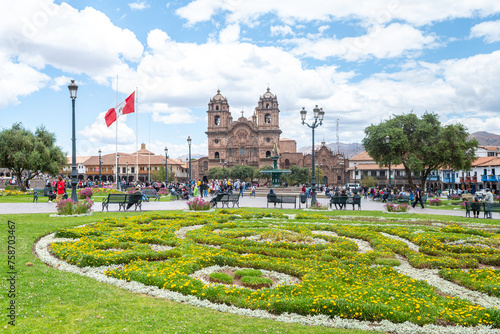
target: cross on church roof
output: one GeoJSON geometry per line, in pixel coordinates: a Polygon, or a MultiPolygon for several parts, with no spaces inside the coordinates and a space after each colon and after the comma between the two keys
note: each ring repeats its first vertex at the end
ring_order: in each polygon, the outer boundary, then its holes
{"type": "Polygon", "coordinates": [[[244,117],[243,114],[244,114],[244,110],[241,111],[242,117],[244,117]]]}

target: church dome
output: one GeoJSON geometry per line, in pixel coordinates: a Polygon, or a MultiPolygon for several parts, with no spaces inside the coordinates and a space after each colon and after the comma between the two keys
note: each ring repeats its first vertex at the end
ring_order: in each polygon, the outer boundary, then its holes
{"type": "Polygon", "coordinates": [[[226,101],[227,103],[227,99],[223,96],[220,94],[220,90],[218,88],[217,93],[211,100],[214,102],[221,101],[226,101]]]}
{"type": "Polygon", "coordinates": [[[270,92],[270,88],[268,86],[266,93],[263,94],[265,95],[261,96],[266,99],[273,98],[277,97],[276,96],[270,92]]]}

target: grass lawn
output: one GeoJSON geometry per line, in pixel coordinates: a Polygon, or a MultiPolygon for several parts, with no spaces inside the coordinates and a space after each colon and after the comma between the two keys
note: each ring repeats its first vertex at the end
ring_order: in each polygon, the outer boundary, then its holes
{"type": "MultiPolygon", "coordinates": [[[[3,278],[7,277],[7,221],[15,221],[16,249],[15,269],[17,273],[15,302],[17,310],[16,326],[7,325],[7,317],[2,317],[1,328],[7,333],[142,333],[146,332],[153,333],[361,333],[361,331],[335,329],[278,322],[228,314],[137,294],[75,274],[65,272],[49,267],[36,258],[32,251],[33,244],[39,238],[60,228],[67,228],[98,221],[105,217],[120,217],[137,215],[133,213],[107,213],[95,212],[93,216],[69,218],[50,218],[48,214],[0,215],[2,248],[1,272],[3,278]]],[[[9,302],[7,280],[1,279],[0,284],[3,315],[9,302]]],[[[19,202],[23,202],[25,198],[15,198],[19,202]]]]}

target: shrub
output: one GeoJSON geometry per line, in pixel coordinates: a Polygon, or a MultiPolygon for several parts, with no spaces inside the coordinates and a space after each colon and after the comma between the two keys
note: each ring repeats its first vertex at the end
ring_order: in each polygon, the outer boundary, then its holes
{"type": "Polygon", "coordinates": [[[242,285],[253,288],[259,288],[268,287],[272,286],[272,280],[268,278],[251,276],[245,276],[241,278],[242,285]]]}
{"type": "Polygon", "coordinates": [[[224,273],[220,273],[214,272],[209,275],[210,281],[220,283],[225,283],[229,284],[233,283],[233,277],[232,277],[229,275],[224,273]]]}
{"type": "Polygon", "coordinates": [[[92,197],[93,193],[93,189],[91,188],[82,188],[84,189],[80,189],[78,193],[78,198],[81,199],[90,199],[92,197]]]}
{"type": "Polygon", "coordinates": [[[433,198],[429,200],[429,204],[432,206],[439,206],[443,205],[443,202],[438,198],[433,198]]]}
{"type": "Polygon", "coordinates": [[[168,189],[166,188],[162,188],[158,191],[158,195],[163,196],[168,195],[169,193],[168,189]]]}
{"type": "Polygon", "coordinates": [[[203,200],[202,198],[196,197],[192,200],[187,202],[187,204],[190,210],[199,211],[205,211],[210,209],[211,207],[211,203],[208,201],[203,200]]]}
{"type": "Polygon", "coordinates": [[[328,205],[322,205],[321,203],[317,202],[315,204],[310,206],[310,209],[315,210],[328,210],[328,205]]]}
{"type": "Polygon", "coordinates": [[[247,268],[248,269],[244,269],[238,270],[235,274],[235,276],[238,277],[249,276],[258,277],[262,276],[262,272],[258,270],[247,268]]]}
{"type": "Polygon", "coordinates": [[[451,195],[450,198],[452,200],[460,200],[461,198],[461,196],[457,194],[453,194],[455,195],[451,195]]]}
{"type": "Polygon", "coordinates": [[[58,215],[70,215],[83,214],[87,213],[92,212],[92,208],[94,201],[90,199],[85,199],[76,203],[71,199],[62,199],[56,206],[57,212],[58,210],[58,215]]]}
{"type": "Polygon", "coordinates": [[[410,206],[406,204],[402,203],[403,204],[396,205],[392,203],[388,203],[384,206],[388,212],[407,212],[410,210],[410,206]]]}

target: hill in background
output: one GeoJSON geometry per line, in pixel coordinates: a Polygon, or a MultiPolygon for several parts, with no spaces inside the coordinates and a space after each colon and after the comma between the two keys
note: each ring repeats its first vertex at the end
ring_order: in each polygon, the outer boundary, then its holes
{"type": "Polygon", "coordinates": [[[478,140],[478,141],[481,146],[500,146],[500,135],[495,134],[486,132],[487,131],[481,131],[473,133],[469,136],[478,140]]]}

